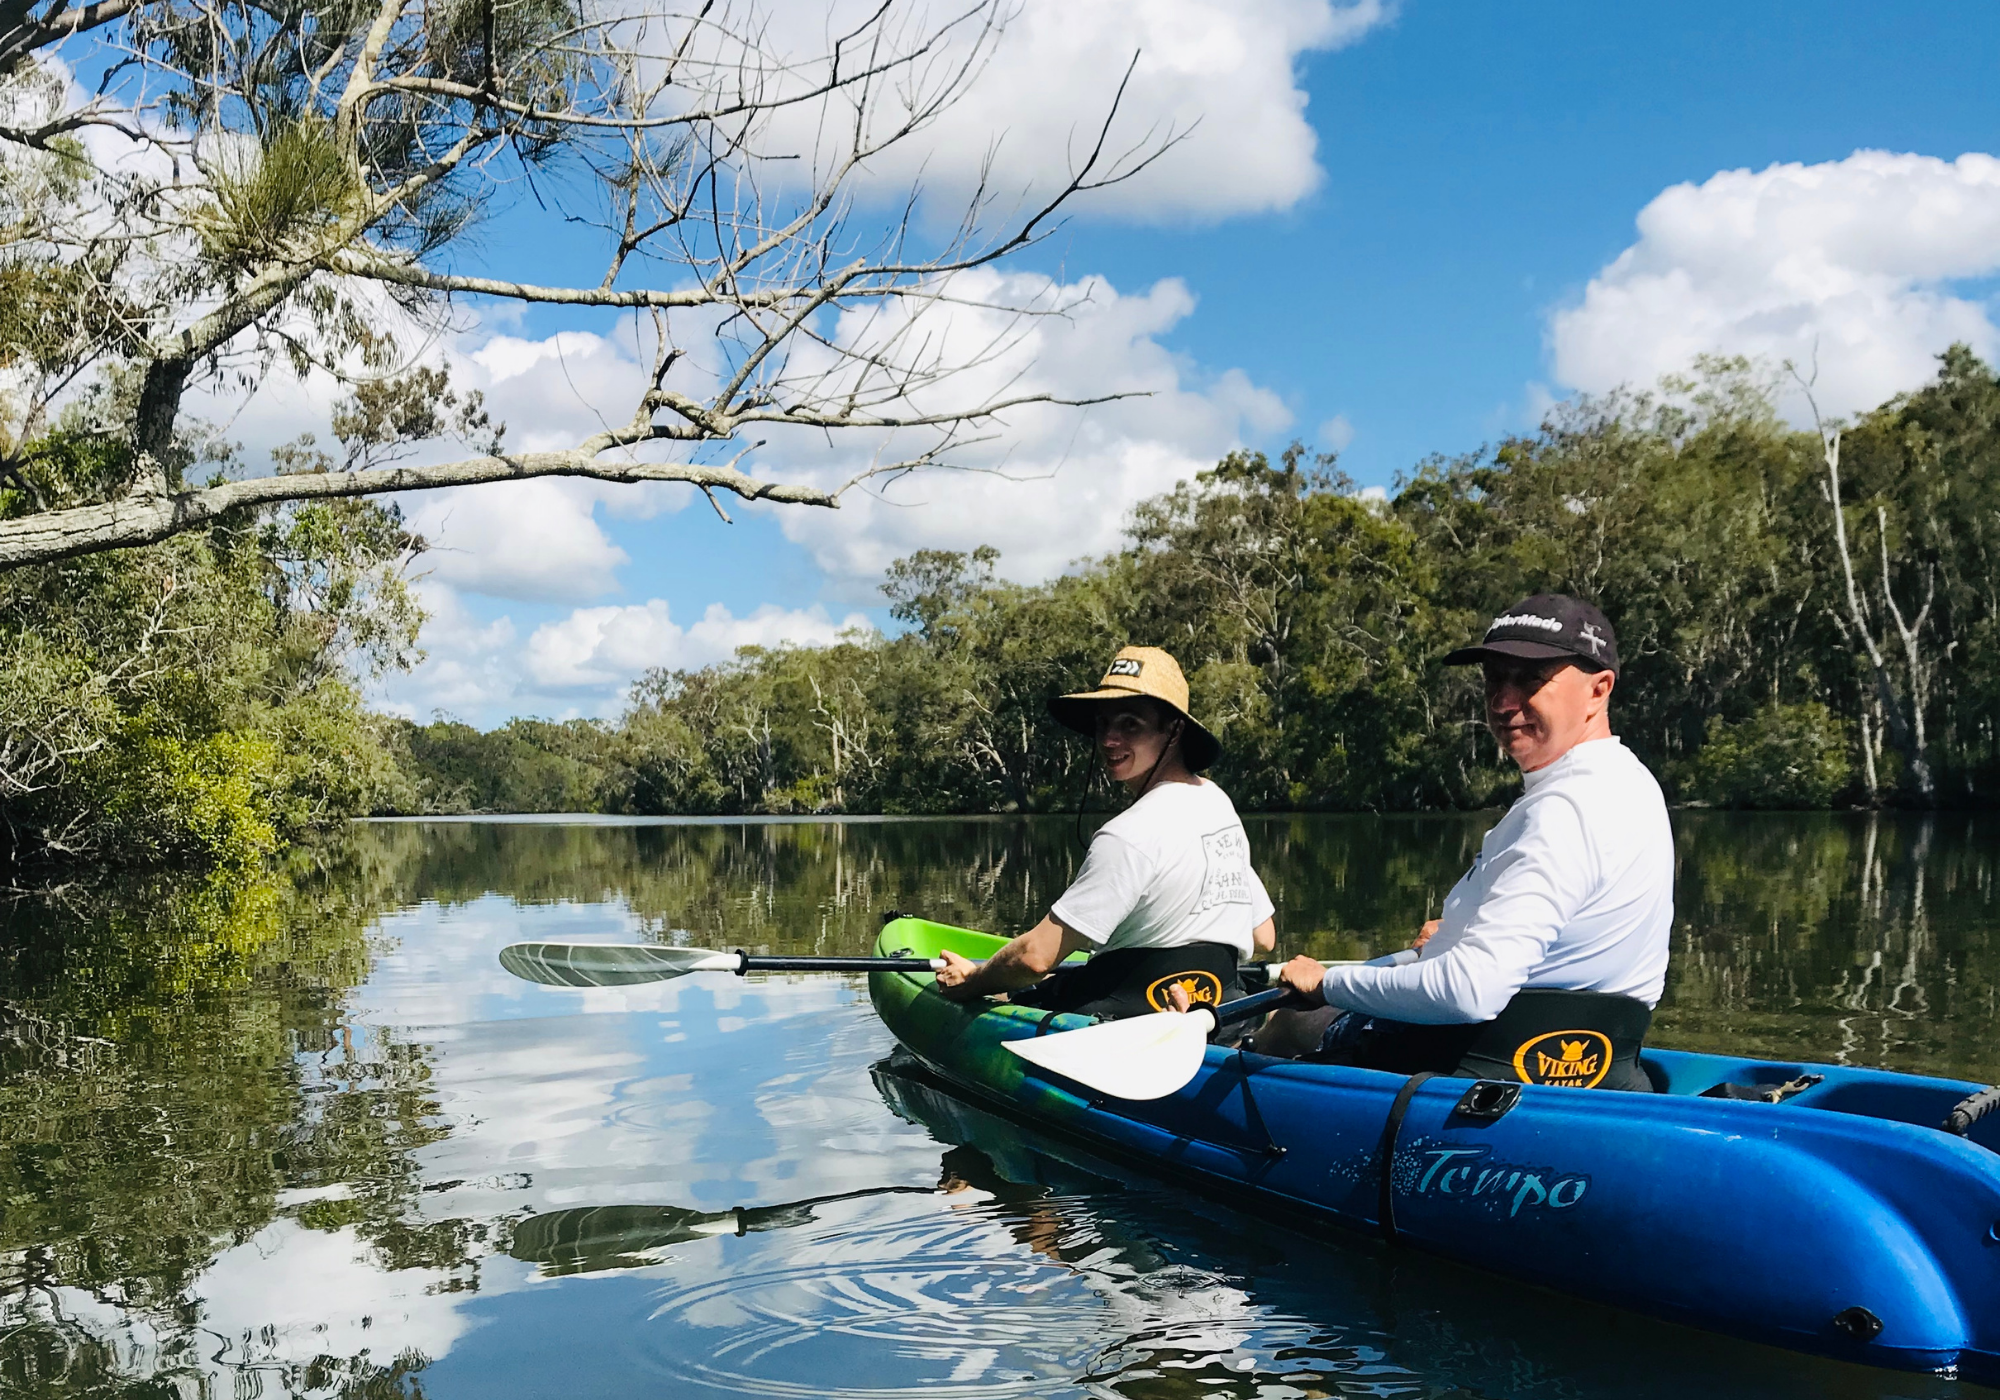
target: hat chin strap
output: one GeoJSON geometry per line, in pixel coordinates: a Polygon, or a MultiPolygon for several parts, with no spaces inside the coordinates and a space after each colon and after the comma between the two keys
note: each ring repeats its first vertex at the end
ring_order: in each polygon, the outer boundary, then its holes
{"type": "MultiPolygon", "coordinates": [[[[1174,751],[1184,732],[1185,719],[1176,718],[1161,751],[1134,800],[1147,794],[1153,786],[1159,770],[1168,754],[1174,751]]],[[[1083,837],[1082,824],[1090,788],[1095,779],[1097,769],[1094,762],[1087,769],[1078,804],[1075,822],[1075,838],[1079,846],[1087,849],[1089,843],[1083,837]]]]}
{"type": "MultiPolygon", "coordinates": [[[[1176,750],[1184,730],[1185,720],[1176,717],[1164,743],[1160,754],[1135,798],[1144,796],[1151,790],[1158,772],[1168,755],[1176,750]]],[[[1181,760],[1185,768],[1185,755],[1181,760]]]]}

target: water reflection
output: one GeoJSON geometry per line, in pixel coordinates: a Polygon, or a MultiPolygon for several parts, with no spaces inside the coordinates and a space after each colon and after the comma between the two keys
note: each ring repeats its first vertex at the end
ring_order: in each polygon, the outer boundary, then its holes
{"type": "MultiPolygon", "coordinates": [[[[722,945],[860,953],[888,907],[1004,930],[1037,918],[1078,860],[1065,822],[976,822],[579,828],[453,823],[367,827],[339,847],[247,885],[139,884],[0,908],[0,1391],[48,1394],[549,1396],[640,1388],[774,1394],[1396,1395],[1945,1394],[1948,1384],[1835,1367],[1656,1326],[1353,1243],[1314,1238],[1142,1183],[958,1102],[884,1062],[894,1048],[852,980],[719,978],[582,992],[531,987],[502,973],[493,954],[515,938],[672,938],[722,945]]],[[[1681,816],[1677,951],[1658,1041],[1999,1078],[1992,909],[2000,852],[1984,818],[1681,816]]],[[[1441,900],[1491,818],[1255,818],[1251,824],[1289,950],[1347,956],[1393,946],[1441,900]]]]}
{"type": "Polygon", "coordinates": [[[1343,1235],[1302,1232],[1172,1192],[1120,1186],[1118,1169],[1005,1121],[931,1083],[922,1070],[896,1055],[875,1068],[876,1081],[890,1107],[958,1148],[946,1157],[947,1172],[988,1193],[987,1209],[1023,1247],[1086,1278],[1100,1306],[1070,1321],[1095,1331],[1097,1348],[1079,1382],[1119,1396],[1502,1395],[1532,1397],[1947,1395],[1957,1388],[1924,1378],[1889,1377],[1700,1334],[1563,1298],[1404,1251],[1388,1251],[1343,1235]]]}
{"type": "Polygon", "coordinates": [[[357,867],[307,865],[246,883],[128,884],[35,905],[12,903],[0,924],[0,1010],[9,1029],[6,1071],[0,1078],[0,1383],[34,1393],[113,1393],[228,1374],[285,1389],[397,1390],[417,1361],[371,1349],[316,1300],[348,1274],[377,1279],[412,1270],[446,1279],[476,1268],[477,1224],[425,1225],[413,1217],[421,1176],[412,1155],[438,1140],[423,1048],[345,1021],[343,999],[367,973],[366,925],[383,906],[382,891],[357,867]]]}

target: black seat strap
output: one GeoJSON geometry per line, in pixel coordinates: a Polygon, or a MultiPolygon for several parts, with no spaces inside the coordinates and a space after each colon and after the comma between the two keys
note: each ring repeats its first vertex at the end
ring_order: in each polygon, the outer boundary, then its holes
{"type": "Polygon", "coordinates": [[[1383,1238],[1393,1244],[1397,1238],[1393,1201],[1393,1172],[1397,1140],[1410,1103],[1416,1090],[1427,1080],[1440,1076],[1430,1071],[1423,1071],[1411,1075],[1403,1084],[1392,1103],[1385,1125],[1378,1154],[1380,1163],[1378,1220],[1383,1238]]]}

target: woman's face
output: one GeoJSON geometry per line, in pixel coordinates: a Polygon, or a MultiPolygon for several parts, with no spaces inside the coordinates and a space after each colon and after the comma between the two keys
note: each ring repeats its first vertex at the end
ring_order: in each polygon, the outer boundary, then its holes
{"type": "Polygon", "coordinates": [[[1115,781],[1123,783],[1142,781],[1151,773],[1174,736],[1175,726],[1169,712],[1155,702],[1141,698],[1130,701],[1111,702],[1100,707],[1096,717],[1097,742],[1108,774],[1115,781]]]}

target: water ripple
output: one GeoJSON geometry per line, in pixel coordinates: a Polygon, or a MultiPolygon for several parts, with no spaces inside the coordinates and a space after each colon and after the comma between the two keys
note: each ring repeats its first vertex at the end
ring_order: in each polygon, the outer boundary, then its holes
{"type": "Polygon", "coordinates": [[[1105,1394],[1191,1393],[1254,1396],[1332,1394],[1410,1395],[1422,1387],[1406,1370],[1385,1364],[1379,1348],[1356,1346],[1258,1306],[1229,1276],[1169,1260],[1151,1243],[1072,1197],[954,1202],[947,1196],[945,1209],[887,1219],[830,1221],[748,1250],[737,1268],[709,1258],[703,1279],[655,1293],[647,1333],[651,1365],[679,1380],[737,1394],[857,1400],[920,1393],[964,1400],[1071,1392],[1105,1394]]]}

